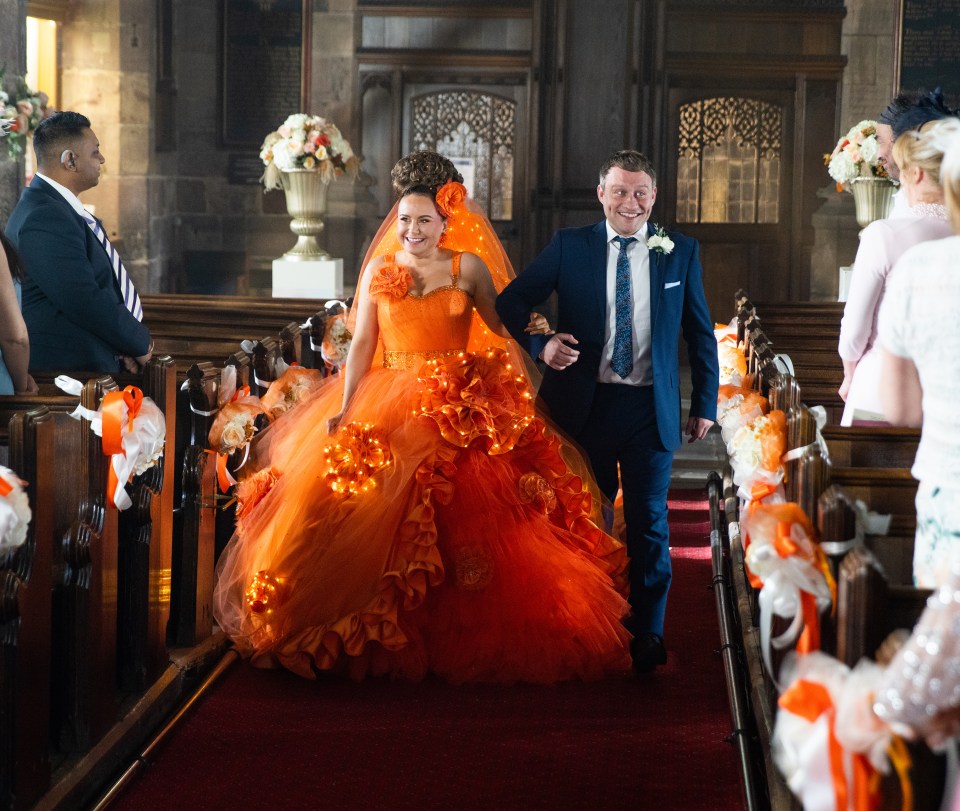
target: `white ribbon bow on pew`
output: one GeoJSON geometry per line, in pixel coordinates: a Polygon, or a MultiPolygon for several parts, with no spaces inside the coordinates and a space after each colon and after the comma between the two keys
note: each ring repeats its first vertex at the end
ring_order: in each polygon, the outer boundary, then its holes
{"type": "Polygon", "coordinates": [[[23,489],[24,482],[10,469],[0,465],[0,555],[4,555],[17,549],[26,541],[28,526],[32,517],[32,513],[27,496],[23,489]]]}
{"type": "Polygon", "coordinates": [[[772,649],[781,650],[797,642],[805,623],[802,592],[814,597],[817,613],[823,612],[832,605],[833,596],[824,574],[812,561],[814,557],[813,543],[799,524],[793,523],[789,530],[789,539],[801,553],[784,556],[777,545],[776,538],[753,532],[744,560],[752,573],[763,582],[759,597],[761,650],[766,668],[772,679],[777,682],[772,661],[772,649]],[[773,616],[791,620],[789,627],[779,636],[773,637],[773,616]]]}
{"type": "MultiPolygon", "coordinates": [[[[107,392],[97,412],[79,405],[70,416],[76,419],[89,420],[92,431],[102,439],[103,453],[111,457],[107,491],[107,503],[121,511],[133,505],[124,486],[136,476],[144,472],[156,464],[164,451],[166,419],[158,406],[137,387],[127,386],[124,390],[107,392]]],[[[56,385],[68,394],[79,396],[83,390],[83,383],[61,374],[55,380],[56,385]]]]}

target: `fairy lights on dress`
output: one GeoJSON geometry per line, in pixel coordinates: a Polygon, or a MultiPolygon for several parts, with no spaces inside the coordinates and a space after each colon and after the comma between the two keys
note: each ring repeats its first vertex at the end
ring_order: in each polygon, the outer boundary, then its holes
{"type": "Polygon", "coordinates": [[[272,614],[282,601],[283,593],[281,580],[266,570],[260,570],[254,576],[245,594],[245,602],[250,611],[262,619],[266,619],[272,614]]]}
{"type": "Polygon", "coordinates": [[[389,447],[383,439],[383,430],[370,423],[352,422],[340,428],[336,435],[338,441],[324,448],[325,469],[324,480],[334,493],[350,496],[367,492],[376,487],[376,475],[392,465],[392,457],[389,447]]]}

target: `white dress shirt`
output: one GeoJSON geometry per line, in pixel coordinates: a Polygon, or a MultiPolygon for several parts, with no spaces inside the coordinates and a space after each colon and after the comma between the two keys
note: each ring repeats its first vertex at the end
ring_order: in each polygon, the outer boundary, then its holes
{"type": "Polygon", "coordinates": [[[59,193],[78,214],[85,219],[92,216],[85,208],[83,204],[75,194],[64,186],[45,175],[36,171],[35,176],[40,178],[47,183],[59,193]]]}
{"type": "Polygon", "coordinates": [[[611,368],[616,324],[616,268],[620,247],[613,240],[620,235],[606,221],[607,243],[607,260],[606,283],[607,314],[605,326],[604,345],[597,380],[606,383],[623,383],[635,385],[652,385],[651,338],[650,263],[649,250],[646,245],[647,231],[646,223],[636,235],[636,241],[629,244],[627,250],[631,273],[632,337],[633,368],[626,378],[622,378],[611,368]]]}

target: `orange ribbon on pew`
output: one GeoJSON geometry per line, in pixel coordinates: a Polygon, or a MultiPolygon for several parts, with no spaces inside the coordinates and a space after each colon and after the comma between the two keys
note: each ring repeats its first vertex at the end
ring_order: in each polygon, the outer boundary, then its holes
{"type": "Polygon", "coordinates": [[[833,783],[837,809],[845,811],[848,807],[848,787],[843,765],[843,750],[835,734],[835,708],[828,689],[822,684],[800,678],[779,697],[778,704],[781,708],[812,723],[818,720],[823,714],[828,714],[828,739],[830,770],[833,783]]]}
{"type": "Polygon", "coordinates": [[[751,493],[750,498],[751,502],[760,502],[777,492],[777,485],[766,483],[755,483],[751,489],[751,493]]]}
{"type": "MultiPolygon", "coordinates": [[[[104,455],[125,454],[122,440],[122,422],[125,405],[127,410],[128,432],[133,430],[135,419],[141,408],[144,396],[142,390],[134,386],[127,386],[121,391],[111,391],[104,396],[101,408],[102,422],[102,447],[104,455]]],[[[108,472],[107,498],[108,505],[115,508],[114,494],[119,483],[112,463],[108,472]]]]}
{"type": "Polygon", "coordinates": [[[246,397],[250,396],[250,385],[243,385],[245,386],[238,387],[231,398],[230,402],[237,401],[241,397],[246,397]]]}
{"type": "Polygon", "coordinates": [[[236,483],[229,471],[227,467],[228,454],[222,454],[218,453],[216,467],[218,484],[221,492],[226,493],[232,485],[236,483]]]}
{"type": "Polygon", "coordinates": [[[0,476],[0,497],[4,497],[8,495],[13,489],[12,485],[4,478],[0,476]]]}

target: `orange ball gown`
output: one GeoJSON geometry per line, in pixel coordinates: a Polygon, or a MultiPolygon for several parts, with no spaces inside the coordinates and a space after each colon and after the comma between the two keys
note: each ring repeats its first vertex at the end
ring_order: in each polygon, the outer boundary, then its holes
{"type": "Polygon", "coordinates": [[[569,679],[593,679],[630,670],[629,635],[620,622],[627,612],[625,547],[598,527],[599,504],[580,454],[534,410],[532,391],[517,351],[501,341],[483,351],[469,351],[474,314],[471,296],[458,286],[459,255],[453,256],[450,284],[420,297],[407,293],[405,270],[388,260],[369,286],[377,304],[383,358],[363,378],[337,432],[328,436],[325,422],[342,408],[342,378],[333,376],[306,402],[278,418],[255,444],[256,474],[239,484],[238,529],[218,562],[214,606],[216,620],[255,665],[285,667],[307,678],[329,669],[357,677],[388,674],[416,680],[430,672],[452,682],[553,682],[569,679]]]}

